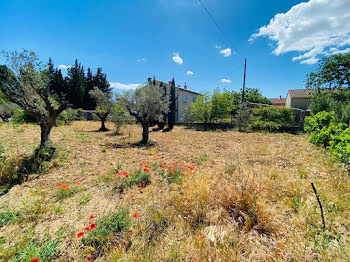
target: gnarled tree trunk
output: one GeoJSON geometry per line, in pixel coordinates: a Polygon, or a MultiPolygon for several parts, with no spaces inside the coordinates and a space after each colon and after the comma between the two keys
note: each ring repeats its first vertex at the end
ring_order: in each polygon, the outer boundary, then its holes
{"type": "Polygon", "coordinates": [[[143,131],[142,135],[142,139],[141,143],[145,145],[148,143],[149,135],[149,123],[147,122],[143,122],[141,123],[142,125],[143,131]]]}

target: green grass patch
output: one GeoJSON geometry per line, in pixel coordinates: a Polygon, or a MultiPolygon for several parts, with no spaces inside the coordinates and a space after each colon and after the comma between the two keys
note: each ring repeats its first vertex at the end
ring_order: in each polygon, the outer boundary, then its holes
{"type": "Polygon", "coordinates": [[[7,225],[15,222],[21,218],[22,216],[22,214],[18,211],[9,211],[9,210],[0,213],[0,228],[5,225],[7,225]]]}
{"type": "Polygon", "coordinates": [[[128,230],[131,225],[131,222],[128,209],[124,207],[121,207],[118,212],[110,214],[109,216],[99,219],[96,223],[96,227],[87,232],[82,239],[83,244],[86,248],[85,251],[95,258],[103,254],[105,249],[111,242],[119,237],[122,237],[122,233],[128,230]]]}

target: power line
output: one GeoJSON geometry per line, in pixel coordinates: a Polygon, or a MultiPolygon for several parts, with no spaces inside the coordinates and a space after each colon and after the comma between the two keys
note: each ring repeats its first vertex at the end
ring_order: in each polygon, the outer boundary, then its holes
{"type": "Polygon", "coordinates": [[[198,0],[199,2],[202,6],[208,15],[214,23],[216,26],[226,39],[227,43],[228,42],[232,49],[234,49],[237,53],[238,54],[243,58],[243,57],[238,50],[232,43],[223,30],[220,26],[216,21],[207,8],[203,3],[201,0],[198,0]]]}

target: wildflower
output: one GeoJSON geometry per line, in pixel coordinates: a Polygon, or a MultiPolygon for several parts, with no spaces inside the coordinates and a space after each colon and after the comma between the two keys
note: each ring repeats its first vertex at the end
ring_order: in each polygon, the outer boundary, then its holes
{"type": "Polygon", "coordinates": [[[77,235],[78,238],[82,237],[84,234],[84,232],[79,232],[77,235]]]}
{"type": "Polygon", "coordinates": [[[85,227],[84,229],[85,231],[89,231],[91,229],[89,227],[85,227]]]}
{"type": "Polygon", "coordinates": [[[133,215],[134,218],[137,218],[138,216],[137,212],[136,214],[135,212],[133,215]]]}
{"type": "Polygon", "coordinates": [[[131,193],[130,198],[134,198],[134,195],[132,194],[131,193]]]}
{"type": "Polygon", "coordinates": [[[249,201],[245,204],[250,205],[251,203],[249,201]]]}
{"type": "Polygon", "coordinates": [[[149,172],[150,170],[146,168],[144,170],[145,172],[149,172]]]}
{"type": "Polygon", "coordinates": [[[92,259],[92,256],[90,256],[85,258],[89,261],[92,259]]]}
{"type": "Polygon", "coordinates": [[[129,174],[125,174],[125,178],[128,178],[129,176],[129,174]]]}
{"type": "Polygon", "coordinates": [[[303,164],[304,163],[299,163],[299,166],[302,166],[303,164]]]}
{"type": "Polygon", "coordinates": [[[80,182],[75,183],[78,185],[80,185],[80,182]]]}
{"type": "Polygon", "coordinates": [[[163,165],[166,165],[168,163],[164,162],[163,165]]]}
{"type": "Polygon", "coordinates": [[[175,173],[173,170],[172,174],[174,175],[175,173]]]}
{"type": "Polygon", "coordinates": [[[95,222],[94,224],[93,222],[90,226],[90,230],[94,229],[96,226],[95,222]]]}
{"type": "Polygon", "coordinates": [[[166,167],[162,165],[161,168],[165,169],[164,168],[166,167]]]}
{"type": "Polygon", "coordinates": [[[181,176],[185,175],[183,174],[185,173],[181,173],[181,176]]]}
{"type": "Polygon", "coordinates": [[[94,218],[96,218],[92,215],[91,214],[89,218],[90,220],[94,218]]]}
{"type": "Polygon", "coordinates": [[[138,164],[141,166],[143,166],[143,163],[138,164]]]}
{"type": "Polygon", "coordinates": [[[134,171],[134,174],[137,174],[137,171],[134,171]]]}
{"type": "Polygon", "coordinates": [[[62,183],[58,183],[57,186],[62,186],[62,183]]]}
{"type": "Polygon", "coordinates": [[[67,191],[71,190],[70,189],[66,187],[67,188],[63,188],[67,191]]]}
{"type": "Polygon", "coordinates": [[[38,262],[38,259],[36,258],[34,258],[29,261],[31,262],[38,262]]]}

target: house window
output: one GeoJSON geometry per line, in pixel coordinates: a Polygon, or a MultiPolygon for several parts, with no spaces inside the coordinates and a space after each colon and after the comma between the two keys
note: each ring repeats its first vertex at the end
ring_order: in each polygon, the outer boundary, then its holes
{"type": "Polygon", "coordinates": [[[193,97],[192,100],[193,103],[197,102],[196,101],[196,97],[193,97]]]}
{"type": "Polygon", "coordinates": [[[183,96],[183,103],[187,103],[187,95],[185,94],[183,94],[182,98],[183,96]]]}

